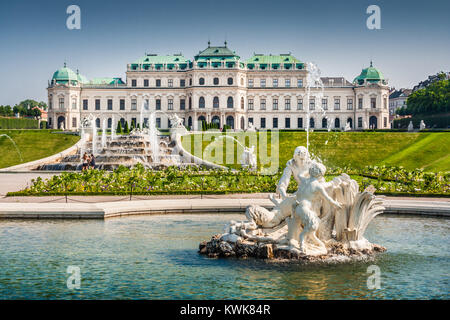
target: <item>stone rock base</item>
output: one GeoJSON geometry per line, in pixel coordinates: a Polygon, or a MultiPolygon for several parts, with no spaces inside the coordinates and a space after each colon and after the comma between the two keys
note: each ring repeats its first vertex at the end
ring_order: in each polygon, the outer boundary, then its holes
{"type": "Polygon", "coordinates": [[[199,246],[199,253],[206,255],[211,258],[225,257],[248,258],[252,258],[283,261],[290,260],[309,262],[326,262],[330,263],[337,262],[345,262],[359,260],[364,260],[372,257],[378,253],[386,251],[386,248],[376,244],[372,244],[364,249],[355,248],[336,241],[331,241],[326,245],[328,250],[327,255],[311,256],[303,254],[298,250],[294,250],[290,249],[286,246],[280,246],[273,243],[253,242],[240,239],[234,242],[230,241],[224,241],[221,234],[217,234],[212,237],[210,241],[203,241],[199,246]]]}

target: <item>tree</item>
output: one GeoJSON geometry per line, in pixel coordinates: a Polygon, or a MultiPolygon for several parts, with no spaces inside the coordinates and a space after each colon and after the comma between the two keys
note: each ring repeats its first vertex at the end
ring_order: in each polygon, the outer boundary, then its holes
{"type": "Polygon", "coordinates": [[[414,92],[408,97],[407,102],[407,106],[405,110],[404,109],[405,114],[413,115],[422,114],[428,114],[445,113],[450,112],[450,80],[440,80],[432,83],[425,88],[418,90],[414,92]]]}
{"type": "Polygon", "coordinates": [[[118,121],[117,128],[116,132],[119,134],[122,134],[122,128],[121,121],[118,121]]]}
{"type": "Polygon", "coordinates": [[[130,131],[128,126],[128,122],[126,120],[125,124],[123,133],[124,132],[125,134],[129,134],[130,131]]]}

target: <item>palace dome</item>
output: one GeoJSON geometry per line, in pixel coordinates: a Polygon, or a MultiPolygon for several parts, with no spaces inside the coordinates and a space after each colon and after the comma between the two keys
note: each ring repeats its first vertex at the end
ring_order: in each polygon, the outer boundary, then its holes
{"type": "Polygon", "coordinates": [[[66,64],[64,64],[64,67],[59,69],[53,73],[52,81],[54,81],[57,83],[66,83],[71,82],[69,83],[76,84],[79,80],[81,83],[82,75],[79,79],[79,75],[77,75],[74,71],[69,68],[66,67],[66,64]]]}
{"type": "Polygon", "coordinates": [[[373,68],[373,64],[371,61],[370,66],[371,67],[366,68],[361,71],[360,75],[353,80],[353,83],[361,85],[366,81],[372,83],[382,82],[383,84],[385,83],[385,79],[381,71],[374,67],[373,68]]]}

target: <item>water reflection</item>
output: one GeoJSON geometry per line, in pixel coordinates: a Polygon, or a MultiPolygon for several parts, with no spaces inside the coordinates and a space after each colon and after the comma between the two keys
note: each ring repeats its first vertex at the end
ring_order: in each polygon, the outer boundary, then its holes
{"type": "Polygon", "coordinates": [[[369,240],[388,247],[388,252],[371,261],[364,261],[347,264],[323,265],[307,265],[296,263],[278,263],[248,259],[209,259],[197,253],[198,243],[223,230],[226,221],[243,219],[243,215],[188,215],[141,216],[100,221],[86,221],[74,220],[0,221],[0,298],[5,299],[162,299],[383,299],[402,299],[419,298],[448,299],[450,262],[449,243],[450,220],[433,218],[378,216],[369,227],[366,235],[369,240]],[[75,292],[66,288],[66,269],[68,265],[79,265],[82,273],[82,288],[75,292]],[[371,290],[367,289],[367,266],[377,264],[381,270],[381,290],[371,290]]]}

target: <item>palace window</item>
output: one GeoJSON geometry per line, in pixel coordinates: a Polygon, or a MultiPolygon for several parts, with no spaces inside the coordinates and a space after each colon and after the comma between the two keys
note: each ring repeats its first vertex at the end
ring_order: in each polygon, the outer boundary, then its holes
{"type": "Polygon", "coordinates": [[[173,99],[168,99],[168,110],[173,110],[173,99]]]}
{"type": "Polygon", "coordinates": [[[260,110],[266,110],[266,99],[261,99],[260,102],[260,110]]]}
{"type": "Polygon", "coordinates": [[[251,87],[249,88],[253,87],[253,79],[248,79],[248,87],[251,87]]]}
{"type": "Polygon", "coordinates": [[[107,102],[107,110],[113,110],[113,101],[112,99],[108,99],[107,102]]]}
{"type": "Polygon", "coordinates": [[[273,118],[273,128],[278,128],[278,118],[273,118]]]}
{"type": "Polygon", "coordinates": [[[363,122],[363,121],[362,117],[358,117],[358,127],[361,128],[362,128],[363,122]]]}
{"type": "Polygon", "coordinates": [[[185,99],[180,99],[180,110],[185,110],[185,99]]]}
{"type": "Polygon", "coordinates": [[[159,128],[161,127],[161,118],[157,117],[159,118],[156,118],[156,127],[159,128]]]}
{"type": "MultiPolygon", "coordinates": [[[[384,101],[383,105],[384,103],[384,109],[387,109],[387,98],[386,97],[382,100],[384,101]]],[[[386,128],[386,125],[385,126],[386,128]]]]}
{"type": "Polygon", "coordinates": [[[161,110],[161,99],[156,99],[156,104],[155,109],[157,110],[161,110]]]}
{"type": "Polygon", "coordinates": [[[297,103],[297,110],[303,110],[303,100],[302,98],[298,98],[297,103]]]}
{"type": "Polygon", "coordinates": [[[266,118],[262,117],[260,120],[260,128],[264,129],[265,127],[266,129],[266,118]]]}
{"type": "Polygon", "coordinates": [[[200,97],[199,100],[199,108],[205,108],[205,101],[204,97],[200,97]]]}
{"type": "Polygon", "coordinates": [[[371,108],[376,108],[376,98],[371,98],[371,108]]]}
{"type": "Polygon", "coordinates": [[[298,116],[297,122],[297,126],[298,128],[302,128],[303,126],[303,118],[299,117],[298,116]]]}
{"type": "Polygon", "coordinates": [[[310,118],[310,126],[309,127],[311,128],[315,128],[315,122],[314,118],[310,118]]]}
{"type": "Polygon", "coordinates": [[[273,110],[278,110],[278,99],[273,99],[273,110]]]}
{"type": "Polygon", "coordinates": [[[227,108],[233,108],[234,106],[233,98],[230,96],[229,98],[228,96],[227,103],[227,108]]]}
{"type": "Polygon", "coordinates": [[[220,84],[219,83],[219,78],[215,77],[213,80],[213,84],[216,85],[220,84]]]}
{"type": "Polygon", "coordinates": [[[168,87],[173,87],[173,79],[168,79],[168,87]]]}
{"type": "Polygon", "coordinates": [[[338,128],[336,129],[340,128],[340,120],[341,119],[337,118],[335,120],[334,126],[335,124],[335,128],[338,128]]]}
{"type": "Polygon", "coordinates": [[[180,82],[180,87],[185,87],[185,79],[181,79],[180,82]]]}
{"type": "Polygon", "coordinates": [[[245,102],[243,97],[241,97],[241,109],[244,110],[245,106],[245,102]]]}
{"type": "Polygon", "coordinates": [[[248,118],[248,123],[251,124],[249,123],[253,124],[254,122],[253,117],[249,117],[251,118],[248,118]]]}
{"type": "Polygon", "coordinates": [[[233,77],[232,79],[231,77],[227,79],[228,86],[229,85],[233,85],[233,77]]]}
{"type": "Polygon", "coordinates": [[[144,87],[149,87],[149,80],[148,79],[144,79],[144,87]]]}
{"type": "Polygon", "coordinates": [[[290,99],[285,99],[285,110],[291,110],[291,103],[290,99]]]}
{"type": "Polygon", "coordinates": [[[322,109],[324,110],[328,110],[328,99],[324,98],[322,100],[322,109]]]}
{"type": "Polygon", "coordinates": [[[334,110],[340,110],[340,100],[339,98],[335,98],[334,101],[334,110]]]}
{"type": "Polygon", "coordinates": [[[313,97],[311,97],[309,103],[309,110],[315,110],[315,98],[313,97]]]}
{"type": "Polygon", "coordinates": [[[290,79],[285,79],[285,87],[290,87],[291,86],[290,79]]]}
{"type": "Polygon", "coordinates": [[[285,128],[288,129],[290,128],[290,118],[285,118],[285,128]]]}
{"type": "Polygon", "coordinates": [[[347,99],[347,110],[353,110],[353,99],[349,98],[351,99],[347,99]]]}
{"type": "Polygon", "coordinates": [[[64,98],[59,98],[59,107],[60,109],[64,109],[64,98]]]}
{"type": "Polygon", "coordinates": [[[384,123],[383,121],[384,125],[385,129],[387,126],[387,117],[384,117],[383,119],[384,123]]]}
{"type": "Polygon", "coordinates": [[[120,99],[120,110],[125,110],[125,99],[120,99]]]}
{"type": "Polygon", "coordinates": [[[136,79],[132,79],[132,87],[136,87],[137,86],[137,82],[136,79]]]}
{"type": "Polygon", "coordinates": [[[327,127],[327,118],[324,117],[322,120],[322,128],[326,129],[327,127]]]}
{"type": "Polygon", "coordinates": [[[253,99],[248,99],[248,110],[254,110],[254,106],[253,99]]]}
{"type": "Polygon", "coordinates": [[[204,85],[205,83],[205,79],[203,78],[199,78],[199,85],[204,85]]]}
{"type": "Polygon", "coordinates": [[[77,99],[72,99],[72,109],[75,110],[77,109],[76,100],[77,99]]]}
{"type": "Polygon", "coordinates": [[[156,79],[156,87],[161,87],[161,79],[156,79]]]}
{"type": "Polygon", "coordinates": [[[302,86],[303,88],[303,79],[297,79],[297,87],[301,88],[302,86]]]}
{"type": "Polygon", "coordinates": [[[360,98],[358,100],[358,109],[362,109],[363,107],[363,100],[364,99],[360,98]]]}
{"type": "Polygon", "coordinates": [[[266,88],[266,79],[260,79],[260,87],[264,88],[265,86],[266,88]]]}
{"type": "Polygon", "coordinates": [[[100,110],[100,99],[96,99],[95,102],[95,110],[100,110]]]}
{"type": "Polygon", "coordinates": [[[73,117],[72,120],[72,127],[75,128],[77,127],[77,118],[73,117]]]}
{"type": "Polygon", "coordinates": [[[89,100],[85,99],[83,101],[83,110],[88,110],[88,101],[89,100]]]}
{"type": "Polygon", "coordinates": [[[278,87],[278,79],[273,79],[273,87],[278,87]]]}
{"type": "Polygon", "coordinates": [[[214,97],[213,100],[213,108],[219,108],[219,99],[218,97],[214,97]]]}
{"type": "Polygon", "coordinates": [[[135,99],[131,99],[131,110],[137,110],[137,100],[135,99]]]}

